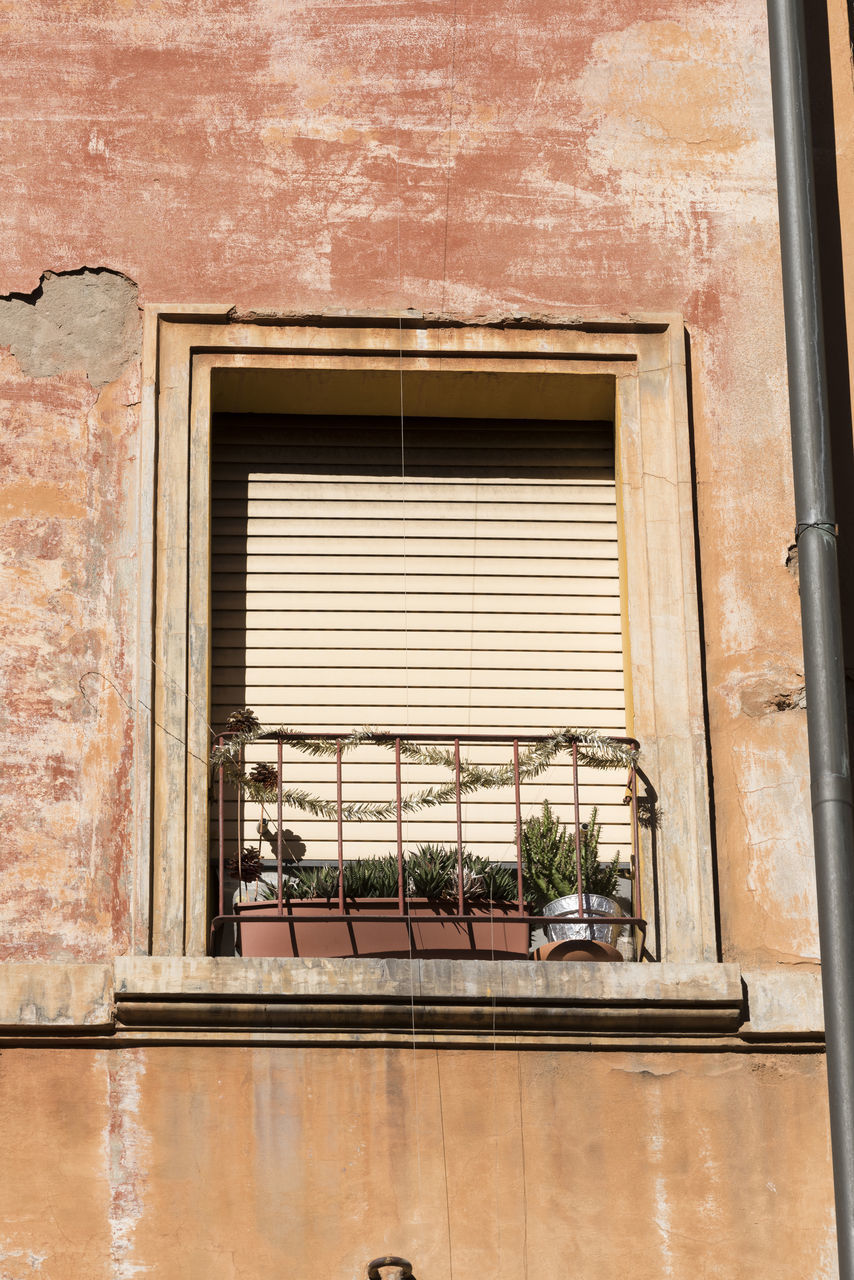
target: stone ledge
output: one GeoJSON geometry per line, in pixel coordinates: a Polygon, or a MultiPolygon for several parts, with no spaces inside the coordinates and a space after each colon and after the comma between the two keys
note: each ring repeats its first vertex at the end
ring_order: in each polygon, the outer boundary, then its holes
{"type": "Polygon", "coordinates": [[[113,966],[109,964],[90,964],[55,962],[7,962],[0,965],[0,1030],[74,1030],[101,1031],[112,1030],[115,1020],[113,998],[113,966]]]}
{"type": "Polygon", "coordinates": [[[382,999],[410,1001],[410,997],[491,1002],[497,997],[502,1001],[603,1003],[744,1004],[740,970],[736,964],[611,964],[590,962],[534,963],[527,961],[364,959],[278,959],[130,956],[115,959],[116,994],[118,998],[211,996],[345,999],[382,999]]]}
{"type": "Polygon", "coordinates": [[[818,970],[803,970],[793,965],[779,965],[772,969],[748,969],[743,974],[748,996],[748,1020],[742,1029],[744,1034],[761,1036],[802,1035],[822,1036],[824,1032],[821,974],[818,970]]]}
{"type": "Polygon", "coordinates": [[[316,1038],[328,1034],[363,1039],[366,1031],[395,1033],[410,1028],[421,1036],[543,1035],[556,1042],[578,1033],[737,1034],[746,1039],[801,1037],[821,1038],[822,1032],[820,973],[786,966],[740,973],[737,964],[622,964],[409,960],[184,958],[131,956],[117,958],[113,964],[0,963],[0,1038],[9,1038],[157,1032],[165,1036],[264,1031],[316,1038]]]}
{"type": "Polygon", "coordinates": [[[616,965],[581,962],[557,963],[375,959],[262,960],[128,957],[115,962],[118,1024],[132,1027],[273,1027],[298,1029],[397,1028],[414,1025],[421,1031],[547,1031],[558,1034],[597,1029],[627,1031],[651,1030],[734,1031],[744,1017],[744,995],[737,965],[616,965]]]}

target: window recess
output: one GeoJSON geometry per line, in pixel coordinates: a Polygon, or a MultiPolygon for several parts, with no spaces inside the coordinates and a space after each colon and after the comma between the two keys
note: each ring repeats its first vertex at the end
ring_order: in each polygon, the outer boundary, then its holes
{"type": "MultiPolygon", "coordinates": [[[[331,732],[366,726],[419,733],[538,734],[572,725],[624,736],[626,723],[612,424],[500,420],[409,419],[403,425],[395,418],[220,415],[213,425],[211,535],[212,726],[219,731],[234,708],[251,706],[264,725],[331,732]]],[[[465,845],[491,858],[513,857],[512,795],[484,792],[464,802],[465,845]]],[[[589,777],[582,796],[585,818],[597,806],[603,856],[628,852],[628,818],[621,784],[605,773],[589,777]]],[[[335,830],[308,814],[287,814],[312,859],[335,859],[335,830]]],[[[334,783],[322,762],[289,753],[289,782],[334,800],[334,783]]],[[[388,787],[387,758],[364,753],[349,782],[364,800],[378,799],[388,787]]],[[[347,846],[350,856],[369,855],[391,845],[394,823],[348,823],[347,846]]],[[[431,809],[406,821],[409,843],[448,839],[448,813],[431,809]]],[[[540,794],[560,810],[570,793],[558,772],[540,794]]],[[[429,769],[408,768],[407,786],[427,781],[429,769]]],[[[497,746],[483,750],[484,763],[495,764],[508,753],[497,746]]],[[[249,811],[245,839],[251,844],[257,815],[249,811]]]]}

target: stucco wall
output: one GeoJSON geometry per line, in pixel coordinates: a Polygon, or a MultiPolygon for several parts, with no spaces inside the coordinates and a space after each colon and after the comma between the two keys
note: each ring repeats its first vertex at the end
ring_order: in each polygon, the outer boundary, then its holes
{"type": "MultiPolygon", "coordinates": [[[[603,11],[549,2],[348,6],[264,1],[106,6],[34,2],[6,17],[4,198],[0,206],[0,290],[30,295],[44,272],[106,266],[138,283],[140,301],[233,302],[241,309],[415,309],[453,314],[682,311],[690,336],[699,536],[724,954],[760,963],[817,958],[804,770],[805,716],[797,706],[800,672],[796,582],[784,563],[793,523],[764,2],[684,4],[622,0],[603,11]]],[[[3,825],[4,858],[16,869],[3,888],[6,953],[105,956],[127,936],[128,738],[133,731],[136,453],[135,363],[99,392],[74,365],[54,377],[25,377],[14,355],[2,364],[6,423],[4,641],[13,657],[3,676],[4,747],[16,770],[3,825]]],[[[123,324],[107,316],[100,341],[127,355],[123,324]]],[[[1,336],[9,345],[30,308],[14,299],[1,336]]],[[[35,346],[56,339],[43,325],[35,346]]]]}
{"type": "Polygon", "coordinates": [[[509,1052],[174,1047],[115,1051],[18,1051],[5,1054],[0,1166],[0,1273],[9,1280],[121,1279],[151,1274],[166,1280],[315,1276],[362,1280],[369,1259],[390,1252],[409,1258],[419,1280],[487,1275],[504,1280],[530,1275],[597,1274],[738,1280],[745,1276],[822,1280],[835,1275],[832,1213],[826,1201],[827,1152],[822,1056],[623,1053],[516,1054],[509,1052]]]}
{"type": "MultiPolygon", "coordinates": [[[[765,0],[616,0],[606,8],[572,0],[388,0],[346,5],[315,0],[135,0],[103,5],[71,0],[31,0],[5,13],[0,228],[0,415],[3,421],[0,735],[7,773],[0,836],[3,958],[100,959],[128,949],[131,926],[131,746],[137,714],[139,415],[138,303],[234,303],[239,313],[414,310],[460,317],[681,312],[689,335],[697,514],[722,952],[747,967],[817,964],[796,577],[786,563],[793,522],[765,0]]],[[[17,1277],[282,1275],[357,1276],[371,1254],[400,1249],[423,1280],[481,1271],[498,1277],[603,1270],[653,1276],[829,1278],[834,1275],[823,1062],[818,1052],[500,1052],[230,1048],[200,1043],[188,1048],[5,1050],[2,1063],[2,1275],[17,1277]],[[577,1129],[585,1158],[573,1158],[569,1137],[577,1129]]]]}

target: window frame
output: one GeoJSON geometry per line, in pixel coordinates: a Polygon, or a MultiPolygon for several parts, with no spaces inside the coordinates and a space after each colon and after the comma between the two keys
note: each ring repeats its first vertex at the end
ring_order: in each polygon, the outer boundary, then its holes
{"type": "Polygon", "coordinates": [[[717,960],[708,793],[708,773],[698,609],[684,325],[679,315],[642,316],[630,323],[593,316],[561,322],[449,323],[408,316],[239,320],[230,308],[148,306],[145,310],[140,468],[140,590],[135,758],[133,950],[139,954],[204,956],[207,952],[208,856],[209,545],[211,384],[215,369],[346,370],[355,378],[365,369],[547,376],[548,383],[594,399],[613,390],[618,507],[621,531],[628,731],[642,742],[641,767],[654,786],[663,822],[654,834],[655,854],[642,859],[641,876],[650,921],[649,946],[659,960],[694,963],[717,960]]]}

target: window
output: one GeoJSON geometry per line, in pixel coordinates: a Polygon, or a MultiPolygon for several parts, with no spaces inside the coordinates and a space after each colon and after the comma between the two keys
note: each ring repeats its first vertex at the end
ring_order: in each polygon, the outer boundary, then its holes
{"type": "Polygon", "coordinates": [[[492,328],[375,321],[267,325],[231,324],[227,319],[148,308],[145,454],[153,496],[147,542],[154,545],[152,626],[142,628],[142,651],[152,658],[154,722],[139,738],[137,849],[140,940],[149,933],[154,954],[203,954],[206,948],[208,699],[211,641],[210,477],[212,413],[293,413],[306,403],[335,417],[357,402],[370,414],[386,414],[398,404],[400,378],[404,377],[407,419],[429,419],[437,402],[465,420],[613,421],[626,590],[621,616],[630,721],[626,728],[643,742],[642,768],[653,781],[666,817],[643,868],[646,901],[657,904],[653,950],[667,960],[709,960],[715,955],[694,561],[683,333],[679,319],[656,319],[634,326],[582,325],[492,328]]]}

